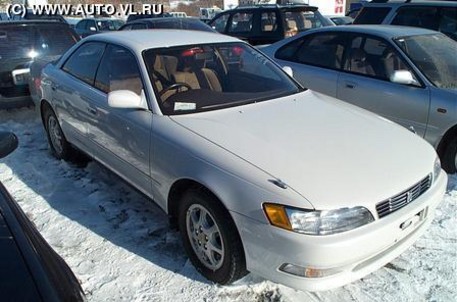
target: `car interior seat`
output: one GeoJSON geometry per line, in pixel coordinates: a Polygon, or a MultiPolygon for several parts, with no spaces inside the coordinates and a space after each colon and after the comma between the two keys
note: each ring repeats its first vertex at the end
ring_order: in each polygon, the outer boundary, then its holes
{"type": "Polygon", "coordinates": [[[222,91],[222,88],[220,82],[216,73],[214,70],[204,67],[205,63],[204,54],[197,53],[190,56],[183,56],[180,61],[178,65],[180,65],[177,71],[172,75],[173,79],[176,83],[184,83],[188,85],[193,89],[207,89],[215,91],[222,91]]]}
{"type": "Polygon", "coordinates": [[[374,70],[367,58],[367,55],[365,51],[359,48],[352,48],[350,51],[349,59],[347,61],[346,68],[347,70],[362,74],[374,76],[375,74],[374,70]]]}

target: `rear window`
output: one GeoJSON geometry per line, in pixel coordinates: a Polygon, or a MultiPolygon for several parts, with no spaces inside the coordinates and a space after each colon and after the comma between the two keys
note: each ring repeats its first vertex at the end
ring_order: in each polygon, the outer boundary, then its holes
{"type": "Polygon", "coordinates": [[[48,56],[61,55],[78,41],[78,39],[69,28],[68,26],[62,26],[55,24],[47,26],[8,26],[0,27],[0,52],[2,59],[22,59],[29,58],[31,59],[38,56],[48,56]]]}
{"type": "Polygon", "coordinates": [[[353,22],[353,24],[381,24],[389,12],[390,12],[391,8],[387,7],[363,7],[353,22]]]}

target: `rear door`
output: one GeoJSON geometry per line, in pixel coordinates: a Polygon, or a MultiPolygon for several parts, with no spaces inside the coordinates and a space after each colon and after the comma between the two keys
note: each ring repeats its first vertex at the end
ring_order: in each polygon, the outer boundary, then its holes
{"type": "Polygon", "coordinates": [[[302,37],[291,42],[280,48],[275,55],[275,59],[283,66],[289,66],[293,68],[294,76],[303,86],[330,96],[336,97],[337,91],[337,84],[341,66],[344,49],[345,39],[345,34],[340,32],[333,33],[319,33],[302,37]]]}
{"type": "Polygon", "coordinates": [[[52,100],[62,128],[69,141],[80,147],[91,155],[93,151],[93,147],[88,139],[88,124],[94,121],[94,108],[90,101],[100,96],[100,92],[93,87],[97,68],[99,64],[106,46],[103,42],[88,42],[81,45],[64,63],[61,69],[57,69],[51,80],[52,100]]]}
{"type": "Polygon", "coordinates": [[[426,129],[430,95],[429,89],[418,82],[417,86],[393,83],[390,79],[394,71],[403,70],[410,71],[414,77],[414,72],[403,59],[401,55],[386,41],[376,37],[365,35],[354,34],[349,37],[349,43],[345,55],[345,60],[343,64],[343,69],[338,79],[337,98],[343,100],[381,115],[408,128],[412,128],[423,137],[426,129]]]}

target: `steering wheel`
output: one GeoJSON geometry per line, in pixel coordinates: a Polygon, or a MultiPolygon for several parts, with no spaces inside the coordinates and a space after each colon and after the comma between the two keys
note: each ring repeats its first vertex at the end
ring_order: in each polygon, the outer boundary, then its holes
{"type": "MultiPolygon", "coordinates": [[[[163,89],[159,94],[160,98],[161,97],[167,92],[171,90],[176,90],[177,93],[181,88],[186,88],[186,90],[191,90],[192,88],[191,86],[185,83],[179,82],[178,82],[171,85],[166,88],[163,89]]],[[[165,101],[164,99],[163,102],[165,101]]]]}

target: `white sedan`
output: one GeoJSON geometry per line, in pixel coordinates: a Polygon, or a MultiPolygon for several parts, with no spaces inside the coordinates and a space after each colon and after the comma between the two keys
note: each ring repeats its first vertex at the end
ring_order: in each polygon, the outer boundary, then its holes
{"type": "Polygon", "coordinates": [[[43,69],[41,86],[43,98],[39,107],[53,154],[60,159],[74,159],[81,150],[106,166],[157,203],[180,229],[185,249],[196,268],[208,279],[223,284],[228,284],[251,272],[298,289],[316,291],[340,286],[362,277],[386,264],[414,243],[430,224],[436,207],[443,197],[447,181],[433,148],[418,136],[385,119],[348,104],[302,88],[272,61],[247,44],[237,39],[217,34],[193,31],[158,30],[120,32],[90,36],[78,43],[57,62],[43,69]]]}

